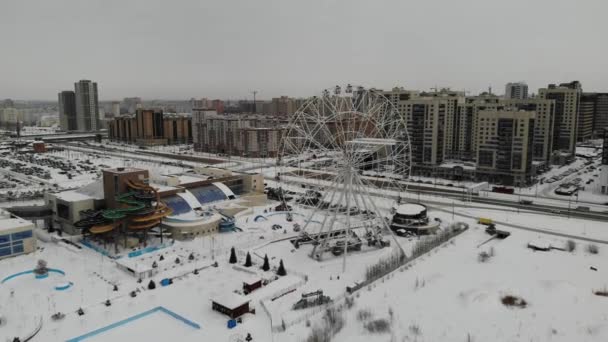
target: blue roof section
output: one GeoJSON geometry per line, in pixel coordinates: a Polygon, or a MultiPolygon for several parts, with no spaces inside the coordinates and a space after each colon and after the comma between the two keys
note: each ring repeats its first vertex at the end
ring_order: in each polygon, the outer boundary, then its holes
{"type": "Polygon", "coordinates": [[[195,188],[189,189],[189,190],[197,199],[200,203],[202,205],[213,202],[225,200],[228,199],[226,195],[221,189],[211,183],[210,185],[207,185],[195,188]]]}
{"type": "Polygon", "coordinates": [[[162,199],[163,202],[173,210],[173,214],[171,215],[178,215],[186,213],[191,211],[192,209],[189,205],[184,199],[177,195],[173,195],[162,199]]]}

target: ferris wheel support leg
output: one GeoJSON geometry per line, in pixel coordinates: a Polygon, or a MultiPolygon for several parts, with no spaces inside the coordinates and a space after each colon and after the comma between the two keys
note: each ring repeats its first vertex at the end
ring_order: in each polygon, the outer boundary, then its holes
{"type": "Polygon", "coordinates": [[[352,187],[353,169],[347,171],[348,183],[348,188],[345,183],[346,197],[346,205],[347,209],[346,214],[346,220],[347,224],[346,229],[346,233],[344,239],[344,251],[342,272],[345,273],[346,269],[346,259],[348,251],[348,242],[350,237],[351,231],[351,225],[350,221],[351,211],[351,201],[350,197],[352,196],[352,187]]]}
{"type": "MultiPolygon", "coordinates": [[[[326,226],[327,220],[330,215],[324,214],[323,220],[319,229],[318,236],[320,237],[324,230],[326,226]]],[[[317,206],[314,211],[310,214],[306,223],[303,229],[301,230],[306,231],[306,228],[311,221],[315,214],[316,213],[322,210],[317,206]]],[[[330,189],[335,189],[339,179],[339,177],[334,179],[330,186],[330,189]]],[[[314,257],[318,244],[314,244],[313,249],[310,254],[310,257],[314,259],[314,257]]],[[[328,203],[332,203],[335,197],[336,192],[333,191],[330,198],[328,203]]]]}
{"type": "MultiPolygon", "coordinates": [[[[311,255],[314,259],[317,255],[315,253],[320,246],[321,253],[319,254],[317,259],[319,259],[325,251],[329,241],[331,232],[333,231],[333,227],[337,219],[339,205],[337,205],[333,212],[333,216],[331,217],[330,224],[326,226],[327,228],[326,236],[322,240],[321,242],[313,247],[313,252],[312,250],[311,255]]],[[[342,203],[344,196],[344,191],[341,191],[339,196],[338,203],[342,203]]],[[[324,226],[322,226],[320,230],[321,235],[324,231],[324,226]]],[[[334,188],[337,189],[337,187],[334,188]]]]}
{"type": "MultiPolygon", "coordinates": [[[[393,239],[393,240],[397,245],[398,246],[401,253],[401,255],[405,256],[405,251],[401,245],[396,238],[393,232],[390,228],[385,220],[381,218],[382,223],[384,227],[390,234],[393,239]]],[[[373,201],[370,200],[371,205],[374,207],[376,213],[379,213],[378,209],[373,201]]],[[[362,184],[362,182],[360,179],[360,184],[362,184]]]]}

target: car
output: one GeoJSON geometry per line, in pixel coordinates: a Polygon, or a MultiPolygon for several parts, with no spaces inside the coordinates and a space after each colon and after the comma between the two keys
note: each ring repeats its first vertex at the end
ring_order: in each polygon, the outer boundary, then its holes
{"type": "Polygon", "coordinates": [[[533,204],[533,201],[529,200],[520,200],[519,203],[525,205],[529,205],[533,204]]]}
{"type": "Polygon", "coordinates": [[[406,237],[412,235],[412,233],[407,231],[408,230],[402,229],[397,229],[395,232],[395,234],[402,237],[406,237]]]}
{"type": "Polygon", "coordinates": [[[561,214],[561,211],[558,209],[551,209],[550,212],[554,214],[561,214]]]}

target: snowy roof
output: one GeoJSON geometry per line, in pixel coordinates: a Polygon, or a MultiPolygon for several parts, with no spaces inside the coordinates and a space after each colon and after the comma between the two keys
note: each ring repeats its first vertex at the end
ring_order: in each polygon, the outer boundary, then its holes
{"type": "Polygon", "coordinates": [[[531,241],[528,244],[529,247],[531,247],[539,249],[545,249],[547,250],[551,248],[551,244],[548,241],[540,239],[535,240],[531,241]]]}
{"type": "Polygon", "coordinates": [[[75,202],[80,201],[91,200],[94,198],[86,194],[80,193],[79,191],[75,190],[69,190],[71,191],[66,191],[58,193],[55,198],[62,200],[70,202],[75,202]]]}
{"type": "Polygon", "coordinates": [[[116,263],[125,267],[132,269],[137,274],[141,273],[146,272],[153,269],[152,265],[154,261],[151,261],[147,258],[121,258],[116,260],[116,263]]]}
{"type": "Polygon", "coordinates": [[[188,175],[179,175],[178,177],[180,186],[181,185],[191,183],[199,182],[204,180],[203,178],[199,177],[192,176],[188,175]]]}
{"type": "Polygon", "coordinates": [[[8,218],[10,219],[1,219],[0,222],[0,231],[16,229],[21,228],[27,229],[31,229],[34,228],[33,223],[29,221],[22,219],[8,218]]]}
{"type": "Polygon", "coordinates": [[[232,310],[237,308],[251,301],[250,299],[242,295],[235,293],[229,292],[231,293],[226,293],[212,298],[212,301],[225,307],[232,310]]]}
{"type": "Polygon", "coordinates": [[[104,199],[104,194],[103,183],[100,179],[89,184],[84,186],[76,191],[80,193],[91,197],[97,199],[104,199]]]}
{"type": "Polygon", "coordinates": [[[397,207],[396,213],[402,215],[417,215],[421,213],[426,209],[423,205],[417,204],[407,203],[409,204],[403,204],[397,207]]]}
{"type": "Polygon", "coordinates": [[[234,196],[234,194],[230,188],[224,184],[220,182],[214,182],[213,185],[217,187],[223,192],[226,197],[234,196]]]}
{"type": "Polygon", "coordinates": [[[247,277],[246,276],[243,280],[243,283],[250,285],[250,284],[254,284],[262,280],[263,279],[259,276],[256,276],[252,275],[247,277]]]}

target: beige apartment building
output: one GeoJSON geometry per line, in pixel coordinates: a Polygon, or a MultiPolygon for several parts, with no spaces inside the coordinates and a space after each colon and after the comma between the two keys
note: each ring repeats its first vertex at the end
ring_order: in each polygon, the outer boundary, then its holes
{"type": "Polygon", "coordinates": [[[519,185],[528,184],[533,176],[532,169],[532,153],[531,144],[534,138],[534,126],[536,115],[535,111],[511,110],[498,110],[492,109],[479,111],[479,123],[477,127],[477,165],[476,172],[479,179],[499,184],[519,185]]]}
{"type": "Polygon", "coordinates": [[[275,116],[255,115],[219,115],[198,113],[194,115],[193,129],[194,137],[194,150],[203,152],[227,154],[235,156],[254,157],[276,157],[279,150],[280,139],[286,120],[275,116]]]}
{"type": "Polygon", "coordinates": [[[553,139],[553,149],[561,151],[573,155],[577,139],[579,114],[580,98],[582,92],[581,85],[577,80],[569,83],[563,83],[558,86],[551,84],[546,88],[539,89],[539,97],[543,99],[550,99],[555,101],[555,113],[553,139]]]}

